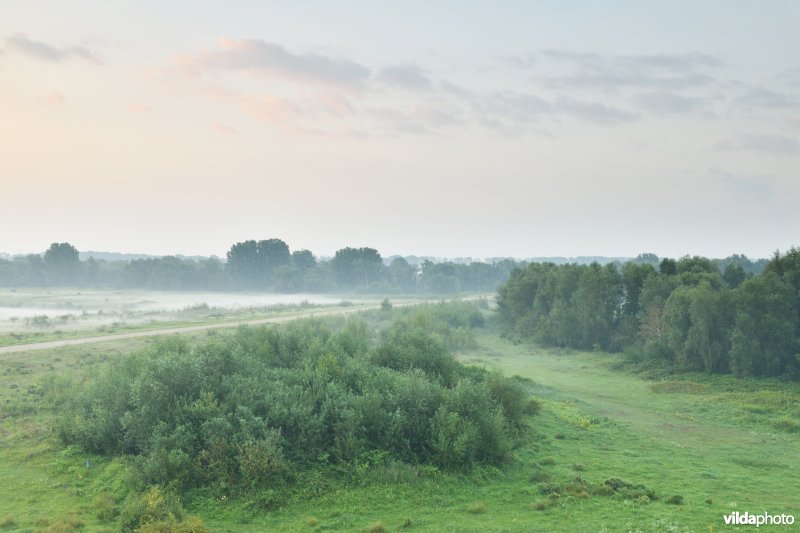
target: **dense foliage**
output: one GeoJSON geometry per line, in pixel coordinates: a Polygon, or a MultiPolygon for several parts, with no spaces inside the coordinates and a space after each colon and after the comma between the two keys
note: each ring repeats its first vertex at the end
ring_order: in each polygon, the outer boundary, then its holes
{"type": "Polygon", "coordinates": [[[462,307],[426,306],[418,315],[409,311],[378,333],[365,322],[349,320],[337,328],[318,320],[297,321],[282,327],[241,328],[234,334],[212,338],[193,349],[177,339],[162,340],[146,351],[121,358],[87,382],[61,390],[59,432],[65,443],[75,444],[95,453],[133,456],[142,483],[215,488],[223,490],[278,490],[297,482],[297,475],[310,471],[346,472],[378,462],[429,466],[445,470],[467,470],[477,464],[499,464],[509,455],[515,436],[520,432],[533,405],[517,381],[457,363],[436,331],[423,325],[448,321],[463,329],[476,322],[475,314],[462,307]]]}
{"type": "Polygon", "coordinates": [[[682,370],[703,370],[709,372],[731,372],[739,376],[788,376],[800,379],[800,249],[793,249],[785,254],[776,253],[760,275],[752,275],[739,262],[729,262],[722,267],[703,257],[684,257],[677,261],[664,258],[657,267],[647,262],[627,262],[619,270],[615,265],[533,264],[515,271],[498,292],[499,313],[506,326],[521,336],[531,337],[544,344],[585,349],[624,350],[634,356],[682,370]]]}
{"type": "Polygon", "coordinates": [[[468,291],[493,291],[518,264],[510,260],[498,260],[491,263],[475,262],[463,263],[422,261],[413,265],[400,256],[386,262],[374,248],[342,248],[328,261],[318,261],[309,250],[291,250],[281,239],[251,240],[235,243],[227,253],[225,262],[215,258],[185,258],[170,256],[114,261],[91,258],[81,261],[77,250],[69,243],[55,243],[43,254],[33,254],[0,260],[0,286],[37,286],[68,285],[179,290],[270,290],[284,292],[358,291],[362,292],[451,294],[468,291]]]}

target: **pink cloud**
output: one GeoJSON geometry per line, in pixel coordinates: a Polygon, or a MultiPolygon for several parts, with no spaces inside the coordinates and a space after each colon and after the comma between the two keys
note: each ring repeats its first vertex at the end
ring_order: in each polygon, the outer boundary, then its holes
{"type": "Polygon", "coordinates": [[[59,92],[55,91],[52,91],[46,95],[39,97],[39,101],[44,104],[53,106],[58,105],[63,105],[65,100],[63,95],[59,92]]]}
{"type": "Polygon", "coordinates": [[[151,107],[138,103],[134,103],[128,106],[129,111],[140,114],[149,113],[153,111],[151,107]]]}
{"type": "Polygon", "coordinates": [[[302,115],[302,111],[295,105],[279,97],[270,95],[255,96],[241,96],[240,100],[247,112],[251,115],[271,123],[287,124],[298,120],[302,115]]]}
{"type": "Polygon", "coordinates": [[[321,105],[327,112],[339,117],[353,114],[356,111],[346,98],[339,94],[328,92],[322,92],[317,95],[318,100],[321,105]]]}
{"type": "Polygon", "coordinates": [[[216,131],[225,134],[237,134],[238,132],[236,129],[220,123],[213,123],[212,128],[216,131]]]}

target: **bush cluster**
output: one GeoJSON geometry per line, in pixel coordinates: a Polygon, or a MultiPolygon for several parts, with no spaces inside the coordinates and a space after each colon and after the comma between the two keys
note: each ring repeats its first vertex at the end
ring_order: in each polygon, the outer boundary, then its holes
{"type": "Polygon", "coordinates": [[[459,364],[436,336],[417,324],[409,313],[407,319],[393,324],[378,342],[376,334],[363,322],[349,321],[336,331],[320,320],[300,321],[278,327],[243,327],[231,335],[214,337],[204,344],[191,348],[177,338],[161,340],[145,351],[120,358],[87,381],[57,395],[62,402],[58,430],[62,439],[94,453],[131,455],[143,484],[176,484],[181,487],[210,486],[225,490],[276,489],[296,481],[300,472],[323,468],[342,471],[375,462],[431,465],[444,470],[465,470],[480,463],[497,464],[505,459],[531,411],[526,392],[518,381],[459,364]]]}

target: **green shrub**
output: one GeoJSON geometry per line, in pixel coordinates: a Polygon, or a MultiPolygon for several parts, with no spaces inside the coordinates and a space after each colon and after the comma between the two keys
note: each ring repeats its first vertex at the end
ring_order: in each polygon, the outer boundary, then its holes
{"type": "Polygon", "coordinates": [[[47,529],[48,532],[57,533],[62,533],[71,532],[85,527],[84,521],[74,514],[60,517],[55,520],[50,522],[47,529]]]}
{"type": "MultiPolygon", "coordinates": [[[[435,336],[411,322],[416,315],[410,314],[389,329],[375,349],[377,335],[362,321],[348,320],[336,330],[321,320],[304,320],[277,327],[238,328],[233,334],[221,335],[192,348],[176,338],[162,339],[144,351],[114,360],[84,383],[52,379],[46,385],[50,402],[59,410],[58,429],[62,441],[95,453],[130,455],[139,482],[146,486],[209,487],[218,492],[257,491],[267,506],[276,504],[283,489],[314,468],[363,473],[392,482],[411,482],[428,468],[466,471],[478,464],[503,463],[528,420],[527,395],[521,382],[459,364],[435,336]]],[[[133,524],[147,509],[133,499],[120,506],[121,519],[133,524]]],[[[98,513],[113,513],[108,502],[99,504],[98,513]]],[[[435,307],[435,313],[446,313],[445,308],[435,307]]]]}
{"type": "Polygon", "coordinates": [[[536,469],[531,473],[528,480],[535,483],[539,483],[548,481],[552,478],[549,473],[545,471],[540,469],[536,469]]]}
{"type": "Polygon", "coordinates": [[[487,508],[486,503],[482,501],[480,501],[469,505],[466,509],[466,512],[473,514],[484,514],[487,508]]]}
{"type": "Polygon", "coordinates": [[[632,488],[633,486],[632,484],[626,481],[619,478],[614,477],[614,478],[605,479],[604,484],[612,489],[612,490],[616,491],[627,488],[632,488]]]}
{"type": "MultiPolygon", "coordinates": [[[[183,519],[184,512],[179,499],[174,493],[166,492],[158,486],[154,486],[142,494],[132,494],[125,501],[120,512],[120,529],[125,532],[142,531],[143,527],[153,523],[155,527],[160,527],[164,524],[177,524],[183,519]]],[[[160,529],[151,529],[151,531],[160,531],[160,529]]]]}
{"type": "Polygon", "coordinates": [[[201,518],[196,517],[189,517],[184,520],[179,522],[171,521],[167,521],[149,522],[143,525],[136,530],[137,533],[208,533],[211,531],[203,525],[201,518]]]}
{"type": "Polygon", "coordinates": [[[556,494],[556,495],[561,493],[562,489],[561,485],[557,483],[543,483],[539,485],[539,493],[545,495],[556,494]]]}
{"type": "Polygon", "coordinates": [[[590,492],[595,495],[602,496],[612,496],[615,494],[615,490],[611,486],[604,484],[600,484],[602,485],[598,485],[590,487],[590,492]]]}
{"type": "Polygon", "coordinates": [[[800,422],[791,419],[787,417],[784,417],[777,420],[772,423],[773,427],[779,430],[790,433],[796,433],[800,432],[800,422]]]}
{"type": "Polygon", "coordinates": [[[101,522],[107,522],[113,520],[118,515],[119,511],[116,505],[116,501],[109,495],[105,493],[101,493],[96,496],[93,501],[96,514],[98,518],[101,522]]]}
{"type": "Polygon", "coordinates": [[[405,371],[415,368],[419,368],[428,376],[449,387],[454,385],[458,380],[461,367],[448,351],[443,344],[420,328],[411,328],[404,324],[400,324],[391,329],[386,340],[376,351],[370,360],[373,364],[397,370],[405,371]]]}
{"type": "Polygon", "coordinates": [[[508,420],[514,425],[518,427],[523,425],[526,419],[529,414],[536,414],[531,411],[538,412],[536,407],[532,407],[532,403],[539,404],[533,400],[528,399],[525,390],[519,383],[514,380],[503,377],[501,373],[497,372],[491,372],[485,381],[492,397],[496,401],[501,405],[508,420]]]}
{"type": "Polygon", "coordinates": [[[678,495],[674,495],[669,497],[664,500],[666,504],[680,505],[684,503],[684,500],[682,496],[678,495]]]}
{"type": "Polygon", "coordinates": [[[279,442],[280,434],[276,431],[272,431],[266,439],[250,440],[239,445],[236,457],[242,479],[254,486],[267,485],[276,478],[280,476],[285,467],[285,459],[279,442]]]}
{"type": "Polygon", "coordinates": [[[673,381],[665,381],[654,383],[649,386],[652,391],[658,393],[673,393],[696,394],[702,394],[707,392],[708,386],[701,383],[686,381],[675,380],[673,381]]]}
{"type": "Polygon", "coordinates": [[[369,525],[366,529],[366,533],[385,533],[386,529],[385,525],[382,522],[378,521],[369,525]]]}

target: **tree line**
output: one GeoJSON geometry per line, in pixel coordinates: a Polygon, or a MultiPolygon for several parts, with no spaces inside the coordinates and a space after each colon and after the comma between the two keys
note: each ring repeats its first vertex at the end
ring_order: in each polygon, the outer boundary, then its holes
{"type": "Polygon", "coordinates": [[[90,258],[82,261],[77,249],[69,243],[53,243],[46,252],[0,260],[0,286],[74,286],[154,289],[163,290],[251,290],[287,292],[318,292],[341,291],[450,294],[462,292],[495,290],[519,264],[512,260],[505,259],[489,263],[481,262],[462,263],[425,261],[416,266],[400,256],[387,262],[376,249],[368,247],[346,247],[338,250],[330,260],[320,260],[309,250],[291,250],[283,240],[273,238],[264,240],[249,240],[232,244],[224,261],[214,257],[197,260],[169,256],[118,261],[90,258]]]}
{"type": "Polygon", "coordinates": [[[573,348],[625,352],[639,362],[663,365],[675,370],[734,374],[738,376],[785,376],[800,380],[800,249],[794,248],[783,254],[777,251],[758,274],[740,255],[722,263],[698,256],[675,259],[629,261],[620,266],[535,263],[514,271],[498,291],[498,307],[501,320],[509,330],[547,345],[573,348]]]}

